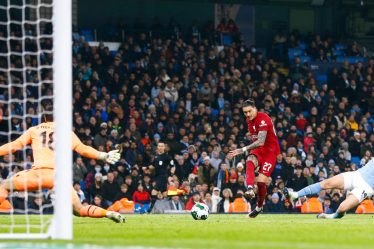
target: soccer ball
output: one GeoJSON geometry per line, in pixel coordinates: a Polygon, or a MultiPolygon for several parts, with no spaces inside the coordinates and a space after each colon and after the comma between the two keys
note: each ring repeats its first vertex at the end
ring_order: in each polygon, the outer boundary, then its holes
{"type": "Polygon", "coordinates": [[[209,209],[207,205],[203,203],[196,203],[191,210],[191,214],[194,219],[197,220],[206,220],[208,217],[209,213],[209,209]]]}

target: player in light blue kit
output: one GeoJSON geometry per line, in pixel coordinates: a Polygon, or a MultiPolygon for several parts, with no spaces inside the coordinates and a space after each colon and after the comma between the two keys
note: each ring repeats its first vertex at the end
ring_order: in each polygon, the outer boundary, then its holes
{"type": "Polygon", "coordinates": [[[304,188],[297,192],[293,192],[287,189],[284,190],[285,196],[293,203],[294,200],[300,197],[317,194],[322,190],[330,189],[334,189],[349,190],[350,192],[347,196],[345,200],[340,204],[336,212],[332,214],[328,214],[322,213],[317,216],[317,218],[324,218],[329,219],[342,218],[348,210],[352,209],[368,197],[370,198],[374,193],[374,159],[371,159],[365,166],[361,168],[356,171],[342,173],[333,177],[317,183],[308,186],[304,188]]]}

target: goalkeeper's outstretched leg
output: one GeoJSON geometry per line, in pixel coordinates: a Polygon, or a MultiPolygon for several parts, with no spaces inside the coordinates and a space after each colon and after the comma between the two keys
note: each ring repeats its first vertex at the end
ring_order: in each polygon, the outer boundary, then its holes
{"type": "MultiPolygon", "coordinates": [[[[4,202],[8,196],[10,190],[15,191],[36,191],[40,189],[53,189],[54,171],[50,169],[30,169],[32,170],[18,172],[17,174],[8,179],[3,181],[0,185],[0,204],[4,202]]],[[[72,186],[72,197],[73,211],[75,215],[83,217],[101,218],[105,217],[110,219],[118,223],[122,223],[125,222],[125,218],[120,214],[116,212],[106,210],[96,206],[91,205],[85,206],[82,205],[76,193],[72,186]]]]}
{"type": "Polygon", "coordinates": [[[105,217],[110,219],[117,223],[124,223],[125,221],[125,217],[123,217],[120,213],[112,211],[108,211],[104,209],[97,206],[91,205],[84,206],[82,205],[78,196],[72,187],[73,208],[73,211],[74,215],[82,217],[100,218],[104,218],[105,217]]]}

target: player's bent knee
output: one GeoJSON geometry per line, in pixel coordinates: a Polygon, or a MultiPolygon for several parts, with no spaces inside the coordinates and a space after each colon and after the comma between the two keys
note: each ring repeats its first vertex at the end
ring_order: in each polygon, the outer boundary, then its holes
{"type": "Polygon", "coordinates": [[[326,180],[321,182],[321,185],[322,189],[328,189],[335,188],[334,180],[333,182],[332,179],[328,179],[326,180]]]}
{"type": "Polygon", "coordinates": [[[261,182],[262,183],[267,183],[268,181],[268,177],[261,173],[260,172],[256,179],[258,184],[259,183],[261,182]]]}
{"type": "Polygon", "coordinates": [[[325,182],[321,182],[320,184],[322,189],[328,189],[329,187],[329,183],[325,182]]]}
{"type": "Polygon", "coordinates": [[[76,216],[81,216],[80,213],[80,212],[83,207],[83,205],[79,202],[74,202],[73,200],[73,214],[76,216]]]}
{"type": "Polygon", "coordinates": [[[258,162],[257,157],[253,155],[249,155],[247,158],[248,161],[252,161],[256,167],[258,166],[258,162]]]}
{"type": "Polygon", "coordinates": [[[76,216],[80,217],[81,216],[80,213],[80,208],[79,210],[74,208],[73,206],[73,215],[76,216]]]}
{"type": "Polygon", "coordinates": [[[5,179],[7,180],[4,180],[0,183],[0,187],[3,188],[4,188],[9,191],[9,190],[14,188],[14,185],[10,179],[5,179]]]}
{"type": "Polygon", "coordinates": [[[350,210],[352,208],[347,204],[349,203],[343,203],[345,202],[341,203],[338,209],[338,211],[344,213],[350,210]]]}
{"type": "Polygon", "coordinates": [[[83,207],[83,206],[77,194],[72,187],[72,202],[73,210],[73,214],[77,216],[80,216],[80,212],[83,207]]]}

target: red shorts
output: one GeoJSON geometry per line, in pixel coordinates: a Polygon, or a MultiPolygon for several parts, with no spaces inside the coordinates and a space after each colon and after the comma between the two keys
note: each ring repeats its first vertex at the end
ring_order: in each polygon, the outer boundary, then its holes
{"type": "Polygon", "coordinates": [[[261,148],[257,148],[250,151],[250,154],[254,155],[257,157],[259,170],[257,171],[268,177],[270,177],[275,167],[275,164],[277,160],[277,155],[280,154],[273,150],[266,149],[262,147],[261,148]]]}

